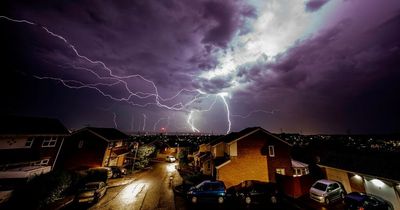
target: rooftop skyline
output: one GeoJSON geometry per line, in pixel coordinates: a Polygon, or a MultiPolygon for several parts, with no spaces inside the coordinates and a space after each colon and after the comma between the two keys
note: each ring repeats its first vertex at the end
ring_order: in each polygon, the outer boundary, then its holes
{"type": "Polygon", "coordinates": [[[395,133],[400,131],[400,100],[398,96],[400,89],[400,2],[396,0],[379,1],[373,0],[314,0],[306,1],[284,0],[253,0],[219,1],[205,0],[187,1],[179,0],[157,1],[44,1],[32,3],[28,1],[2,1],[0,17],[3,74],[1,78],[0,91],[2,98],[0,114],[35,116],[58,118],[70,129],[78,129],[87,125],[103,127],[115,127],[124,131],[152,131],[222,133],[241,130],[247,127],[260,126],[272,132],[301,132],[305,134],[326,133],[395,133]]]}

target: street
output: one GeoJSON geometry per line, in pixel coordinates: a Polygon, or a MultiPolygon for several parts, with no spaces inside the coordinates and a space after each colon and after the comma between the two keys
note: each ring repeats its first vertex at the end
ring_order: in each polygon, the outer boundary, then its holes
{"type": "MultiPolygon", "coordinates": [[[[134,175],[130,175],[123,178],[110,180],[109,187],[104,197],[96,204],[89,206],[87,205],[71,206],[67,209],[75,209],[108,210],[124,209],[135,210],[149,210],[158,209],[169,210],[208,209],[239,209],[239,207],[228,203],[221,205],[211,203],[191,205],[184,196],[174,195],[173,186],[178,185],[182,182],[181,178],[175,167],[178,163],[154,162],[151,168],[134,175]],[[170,176],[175,177],[171,183],[169,179],[170,176]],[[122,183],[119,185],[114,183],[122,183]]],[[[327,207],[311,200],[307,196],[295,200],[288,198],[284,198],[279,209],[286,210],[343,210],[344,208],[341,201],[335,203],[327,207]]],[[[241,209],[266,209],[262,206],[248,206],[241,209]]]]}

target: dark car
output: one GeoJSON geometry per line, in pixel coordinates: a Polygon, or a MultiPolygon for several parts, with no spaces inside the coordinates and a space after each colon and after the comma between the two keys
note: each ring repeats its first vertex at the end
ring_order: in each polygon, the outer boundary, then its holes
{"type": "Polygon", "coordinates": [[[393,210],[393,205],[389,202],[379,197],[374,195],[357,192],[352,192],[346,195],[344,200],[346,207],[346,209],[351,210],[393,210]]]}
{"type": "Polygon", "coordinates": [[[200,201],[210,201],[217,202],[221,204],[224,202],[226,193],[226,189],[224,183],[221,181],[214,181],[206,180],[194,187],[190,188],[188,192],[187,191],[187,196],[190,200],[193,203],[197,203],[200,201]]]}
{"type": "Polygon", "coordinates": [[[88,182],[90,183],[86,183],[83,187],[80,188],[78,193],[76,197],[76,202],[81,203],[95,203],[99,201],[105,194],[107,189],[106,184],[103,182],[88,182]]]}
{"type": "Polygon", "coordinates": [[[121,177],[124,175],[127,175],[127,169],[119,166],[110,166],[112,173],[112,178],[116,178],[121,177]]]}
{"type": "Polygon", "coordinates": [[[275,183],[271,183],[253,180],[246,180],[235,186],[233,186],[227,189],[227,196],[230,200],[235,201],[239,201],[245,204],[260,203],[270,205],[277,205],[279,200],[279,191],[277,186],[275,183]]]}

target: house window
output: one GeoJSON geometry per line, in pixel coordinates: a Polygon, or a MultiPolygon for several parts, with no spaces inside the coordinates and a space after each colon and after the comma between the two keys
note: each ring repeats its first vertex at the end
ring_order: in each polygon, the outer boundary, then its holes
{"type": "Polygon", "coordinates": [[[47,137],[43,140],[42,147],[55,147],[57,141],[57,137],[47,137]]]}
{"type": "Polygon", "coordinates": [[[78,144],[78,148],[81,149],[83,147],[84,141],[82,140],[80,140],[78,144]]]}
{"type": "Polygon", "coordinates": [[[29,137],[25,143],[25,148],[31,148],[32,145],[34,140],[34,137],[29,137]]]}
{"type": "Polygon", "coordinates": [[[274,147],[275,146],[271,145],[269,147],[268,145],[269,156],[271,157],[275,157],[274,147]]]}
{"type": "Polygon", "coordinates": [[[49,161],[49,159],[44,159],[40,161],[40,165],[44,166],[42,165],[48,165],[49,161]]]}
{"type": "Polygon", "coordinates": [[[293,176],[295,177],[309,174],[309,172],[308,168],[294,168],[294,172],[293,176]]]}
{"type": "Polygon", "coordinates": [[[44,159],[36,161],[33,163],[35,166],[47,166],[49,162],[49,161],[48,157],[47,159],[44,159]]]}
{"type": "Polygon", "coordinates": [[[277,174],[285,175],[285,169],[283,168],[277,168],[276,171],[277,174]]]}

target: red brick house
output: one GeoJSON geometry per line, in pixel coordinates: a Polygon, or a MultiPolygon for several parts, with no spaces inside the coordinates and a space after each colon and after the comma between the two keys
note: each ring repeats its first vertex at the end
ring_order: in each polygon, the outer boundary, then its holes
{"type": "Polygon", "coordinates": [[[53,170],[56,162],[58,161],[60,152],[66,137],[68,137],[70,133],[60,121],[56,119],[47,118],[29,117],[3,116],[0,119],[0,178],[29,178],[53,170]]]}
{"type": "Polygon", "coordinates": [[[58,167],[66,169],[79,170],[96,167],[111,166],[123,166],[127,164],[126,156],[130,151],[128,150],[129,142],[129,136],[118,130],[113,128],[103,128],[87,127],[72,133],[70,137],[66,140],[61,153],[58,167]]]}
{"type": "MultiPolygon", "coordinates": [[[[291,177],[303,175],[308,173],[307,165],[300,164],[300,162],[292,160],[290,155],[291,151],[291,145],[285,141],[277,137],[264,129],[260,127],[255,127],[251,128],[247,128],[239,132],[234,132],[217,139],[210,143],[211,161],[211,174],[218,180],[224,181],[227,187],[235,185],[245,180],[258,180],[272,182],[276,182],[276,174],[280,174],[291,177]]],[[[200,158],[198,164],[202,164],[200,158]]],[[[202,163],[207,163],[207,159],[202,163]]],[[[201,151],[205,154],[205,151],[201,151]]]]}

